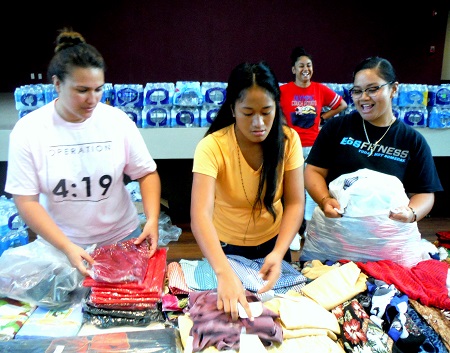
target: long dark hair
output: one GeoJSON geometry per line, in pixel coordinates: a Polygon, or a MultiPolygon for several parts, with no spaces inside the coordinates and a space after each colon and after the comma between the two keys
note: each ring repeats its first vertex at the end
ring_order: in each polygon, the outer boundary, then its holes
{"type": "Polygon", "coordinates": [[[263,162],[256,200],[253,206],[253,210],[257,209],[262,210],[262,201],[269,212],[276,220],[276,213],[273,206],[277,185],[279,178],[279,165],[283,161],[286,137],[283,131],[283,127],[284,123],[281,115],[280,102],[280,93],[279,84],[274,73],[267,63],[262,61],[257,63],[251,63],[247,62],[237,65],[232,71],[229,77],[226,92],[226,98],[206,133],[205,136],[235,123],[236,121],[232,113],[237,101],[241,100],[246,91],[251,87],[255,85],[264,89],[272,97],[275,102],[276,109],[272,127],[266,139],[261,143],[263,152],[263,162]],[[266,190],[265,195],[262,195],[264,187],[266,184],[266,190]]]}

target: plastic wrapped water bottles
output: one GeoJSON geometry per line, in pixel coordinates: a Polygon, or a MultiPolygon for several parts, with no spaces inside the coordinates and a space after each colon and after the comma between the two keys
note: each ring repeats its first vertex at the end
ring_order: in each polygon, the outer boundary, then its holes
{"type": "Polygon", "coordinates": [[[165,105],[167,106],[159,105],[156,106],[152,105],[146,105],[142,111],[142,122],[140,127],[145,128],[152,128],[165,127],[163,128],[169,127],[171,115],[171,105],[165,105]]]}
{"type": "Polygon", "coordinates": [[[0,255],[9,248],[14,247],[20,246],[28,243],[28,233],[27,228],[28,228],[20,217],[18,213],[14,203],[11,199],[7,199],[3,194],[0,198],[0,255]]]}
{"type": "Polygon", "coordinates": [[[45,97],[45,92],[42,84],[37,84],[35,85],[27,85],[21,86],[16,88],[14,92],[15,106],[19,113],[19,119],[21,118],[30,112],[37,109],[42,106],[46,104],[45,97]]]}
{"type": "Polygon", "coordinates": [[[450,128],[450,108],[445,108],[434,106],[436,107],[432,107],[429,113],[428,123],[428,127],[433,129],[437,129],[450,128]]]}
{"type": "Polygon", "coordinates": [[[443,108],[450,108],[450,84],[443,84],[438,87],[438,88],[436,92],[436,106],[439,106],[443,108]]]}
{"type": "Polygon", "coordinates": [[[142,107],[132,106],[117,106],[117,108],[125,112],[129,117],[137,126],[138,127],[142,127],[142,107]]]}
{"type": "Polygon", "coordinates": [[[119,106],[125,106],[129,107],[130,106],[143,108],[143,95],[144,89],[142,84],[115,84],[114,87],[115,93],[115,97],[114,106],[118,107],[119,106]]]}
{"type": "Polygon", "coordinates": [[[217,105],[222,105],[226,98],[226,92],[227,82],[201,82],[201,90],[203,97],[204,104],[217,105]]]}
{"type": "Polygon", "coordinates": [[[144,90],[144,106],[151,105],[164,105],[164,106],[173,104],[173,97],[175,90],[175,84],[171,82],[158,82],[154,83],[146,83],[144,90]]]}
{"type": "Polygon", "coordinates": [[[215,118],[220,108],[220,106],[212,104],[205,104],[201,107],[200,114],[200,127],[206,127],[210,126],[212,122],[215,118]]]}
{"type": "Polygon", "coordinates": [[[142,121],[141,128],[149,128],[170,127],[171,111],[173,104],[173,98],[175,90],[175,84],[170,82],[158,82],[154,83],[146,83],[144,90],[144,107],[142,111],[142,121]]]}
{"type": "Polygon", "coordinates": [[[399,116],[402,121],[406,124],[414,127],[418,127],[422,128],[427,127],[428,119],[428,111],[426,107],[409,107],[399,107],[399,116]]]}
{"type": "Polygon", "coordinates": [[[171,127],[199,127],[200,123],[200,117],[199,108],[195,107],[183,106],[174,106],[171,111],[171,115],[170,124],[171,127]]]}
{"type": "Polygon", "coordinates": [[[115,99],[115,92],[114,87],[112,83],[105,83],[103,87],[103,94],[101,100],[101,102],[109,105],[114,105],[115,99]]]}
{"type": "Polygon", "coordinates": [[[185,107],[197,107],[203,105],[203,96],[201,90],[200,82],[196,81],[177,81],[176,83],[174,96],[173,99],[173,105],[185,107]]]}
{"type": "Polygon", "coordinates": [[[398,105],[401,107],[426,107],[428,100],[428,89],[427,85],[421,84],[399,84],[399,96],[398,105]]]}

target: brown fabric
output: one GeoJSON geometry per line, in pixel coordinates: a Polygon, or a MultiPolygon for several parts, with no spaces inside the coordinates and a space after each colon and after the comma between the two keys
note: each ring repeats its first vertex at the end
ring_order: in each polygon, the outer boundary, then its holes
{"type": "Polygon", "coordinates": [[[442,310],[434,307],[425,306],[421,304],[417,301],[412,299],[408,299],[411,305],[426,321],[439,335],[442,341],[448,350],[450,350],[450,311],[446,310],[442,310]]]}

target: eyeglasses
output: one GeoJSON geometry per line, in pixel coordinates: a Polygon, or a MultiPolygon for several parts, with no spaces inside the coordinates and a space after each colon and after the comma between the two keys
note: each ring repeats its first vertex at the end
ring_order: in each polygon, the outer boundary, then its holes
{"type": "Polygon", "coordinates": [[[363,90],[353,88],[349,90],[350,93],[353,98],[359,98],[363,95],[364,91],[369,97],[375,97],[380,89],[385,86],[393,83],[395,81],[391,81],[384,84],[377,86],[367,88],[363,90]]]}

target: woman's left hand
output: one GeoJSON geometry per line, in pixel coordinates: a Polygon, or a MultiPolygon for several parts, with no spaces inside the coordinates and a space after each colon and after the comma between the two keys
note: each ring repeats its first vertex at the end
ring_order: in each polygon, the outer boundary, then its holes
{"type": "Polygon", "coordinates": [[[272,252],[265,257],[264,262],[261,268],[259,273],[263,280],[267,281],[263,287],[258,290],[258,293],[263,293],[268,291],[272,289],[278,280],[280,276],[281,272],[281,263],[282,259],[276,253],[272,252]]]}
{"type": "Polygon", "coordinates": [[[394,209],[390,210],[389,214],[389,218],[393,220],[405,223],[410,223],[414,222],[416,217],[414,213],[410,207],[406,206],[399,206],[394,209]]]}

